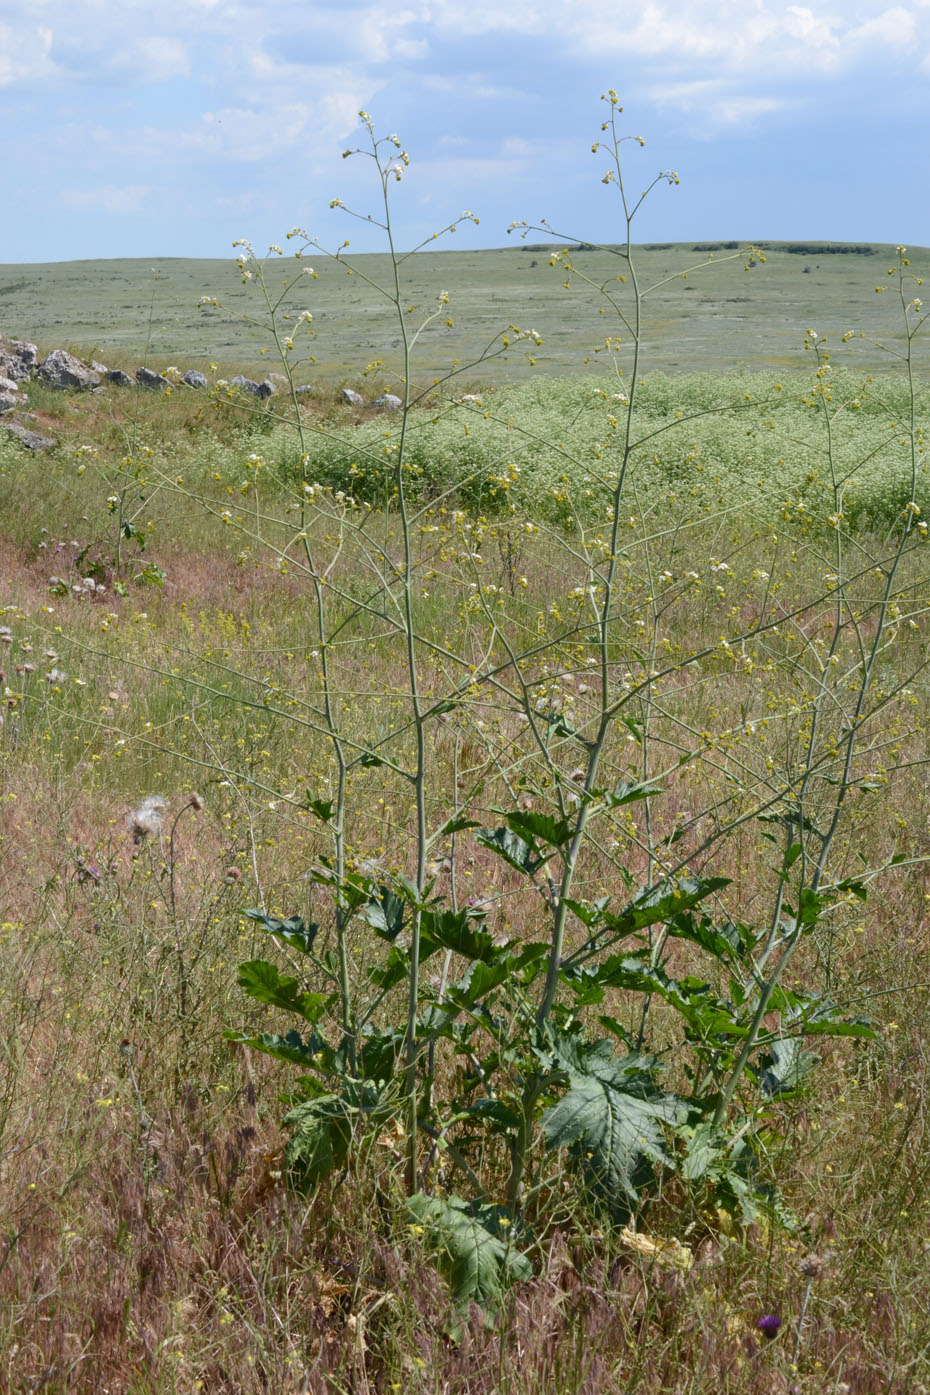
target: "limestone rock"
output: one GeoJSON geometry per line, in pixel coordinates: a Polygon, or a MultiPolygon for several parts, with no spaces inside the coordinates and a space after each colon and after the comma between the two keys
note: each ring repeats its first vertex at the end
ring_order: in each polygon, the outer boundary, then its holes
{"type": "Polygon", "coordinates": [[[10,341],[0,338],[0,373],[7,377],[16,381],[23,381],[29,379],[35,370],[38,354],[37,348],[34,344],[14,340],[10,341]]]}
{"type": "Polygon", "coordinates": [[[364,398],[357,392],[350,388],[343,388],[340,393],[340,399],[343,403],[357,407],[364,407],[365,403],[364,398]]]}
{"type": "Polygon", "coordinates": [[[0,413],[10,411],[15,407],[25,404],[28,400],[27,394],[21,391],[19,383],[7,377],[0,377],[0,413]]]}
{"type": "Polygon", "coordinates": [[[53,448],[57,443],[53,438],[44,436],[29,430],[17,423],[8,421],[2,421],[0,426],[17,437],[25,448],[34,451],[43,451],[53,448]]]}
{"type": "Polygon", "coordinates": [[[168,379],[155,371],[143,366],[138,369],[136,373],[136,380],[140,385],[153,390],[164,390],[170,386],[168,379]]]}
{"type": "Polygon", "coordinates": [[[84,390],[90,389],[99,385],[99,377],[86,365],[65,350],[57,349],[49,353],[39,368],[39,374],[52,387],[61,390],[73,389],[84,390]]]}
{"type": "Polygon", "coordinates": [[[295,396],[302,396],[316,393],[317,389],[314,385],[307,384],[299,386],[295,389],[295,396]]]}
{"type": "Polygon", "coordinates": [[[276,394],[277,390],[271,382],[267,380],[261,383],[251,380],[244,375],[238,374],[230,380],[230,386],[244,392],[262,399],[267,399],[276,394]]]}
{"type": "Polygon", "coordinates": [[[107,381],[116,386],[121,387],[130,387],[134,386],[134,381],[132,377],[122,369],[114,369],[107,372],[106,377],[107,381]]]}
{"type": "Polygon", "coordinates": [[[379,410],[397,411],[403,406],[402,399],[391,393],[385,393],[375,399],[372,405],[379,410]]]}
{"type": "Polygon", "coordinates": [[[230,386],[244,392],[257,396],[259,392],[259,384],[242,374],[238,374],[230,380],[230,386]]]}
{"type": "Polygon", "coordinates": [[[204,374],[198,370],[190,369],[183,374],[182,381],[191,388],[200,389],[205,389],[208,385],[208,381],[204,374]]]}

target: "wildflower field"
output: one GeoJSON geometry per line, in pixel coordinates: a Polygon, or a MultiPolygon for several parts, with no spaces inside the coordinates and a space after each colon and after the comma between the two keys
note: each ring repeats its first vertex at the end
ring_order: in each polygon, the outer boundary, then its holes
{"type": "MultiPolygon", "coordinates": [[[[930,894],[927,416],[919,264],[903,248],[867,257],[881,328],[805,315],[792,368],[716,348],[713,373],[652,372],[661,335],[630,233],[613,104],[603,145],[627,242],[590,254],[536,231],[570,340],[592,346],[583,372],[546,367],[546,335],[508,313],[470,354],[436,365],[457,327],[455,282],[410,290],[402,257],[361,265],[393,314],[392,341],[358,386],[400,394],[397,412],[344,405],[308,279],[244,248],[238,265],[252,329],[280,378],[278,393],[260,404],[230,387],[232,347],[206,392],[67,394],[31,383],[29,410],[61,443],[42,458],[0,439],[0,1004],[0,1388],[18,1392],[428,1392],[916,1395],[930,1387],[930,1153],[926,1142],[930,894]]],[[[724,322],[728,294],[752,297],[768,273],[768,253],[743,246],[706,270],[724,322]]],[[[398,155],[364,122],[386,226],[398,155]]],[[[360,337],[350,304],[335,337],[360,337]]]]}

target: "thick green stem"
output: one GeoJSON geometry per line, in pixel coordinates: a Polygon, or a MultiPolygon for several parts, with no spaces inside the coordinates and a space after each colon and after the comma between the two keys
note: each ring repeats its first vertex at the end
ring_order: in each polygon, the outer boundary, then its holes
{"type": "MultiPolygon", "coordinates": [[[[425,884],[428,843],[426,799],[426,756],[425,725],[421,703],[411,581],[414,558],[404,476],[405,450],[410,408],[410,363],[411,347],[401,295],[400,260],[393,237],[388,190],[389,172],[379,165],[387,236],[394,284],[392,301],[396,310],[403,349],[403,402],[394,474],[403,549],[402,604],[405,635],[408,688],[416,750],[413,778],[416,810],[416,889],[419,902],[425,884]]],[[[406,1185],[410,1194],[417,1190],[418,1181],[418,1100],[417,1095],[418,1051],[419,979],[421,932],[421,908],[417,903],[412,914],[405,1041],[406,1185]]],[[[376,160],[378,147],[372,142],[376,160]]]]}

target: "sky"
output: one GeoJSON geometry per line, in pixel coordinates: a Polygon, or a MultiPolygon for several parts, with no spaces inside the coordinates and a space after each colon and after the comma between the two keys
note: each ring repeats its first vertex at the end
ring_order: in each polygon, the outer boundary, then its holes
{"type": "Polygon", "coordinates": [[[681,183],[657,187],[634,222],[635,241],[796,239],[930,244],[930,188],[927,177],[930,119],[930,0],[812,0],[808,5],[766,0],[644,0],[631,7],[607,0],[399,0],[396,7],[359,0],[276,0],[270,4],[215,0],[0,0],[0,117],[3,133],[0,263],[154,256],[231,257],[233,240],[248,237],[259,251],[301,225],[329,248],[348,238],[355,251],[380,250],[383,234],[329,206],[335,197],[365,216],[379,206],[371,161],[341,156],[365,141],[357,113],[368,110],[380,135],[397,134],[411,161],[392,191],[396,242],[407,249],[471,209],[481,223],[460,224],[449,246],[503,246],[512,220],[547,221],[564,238],[614,243],[625,235],[614,189],[601,183],[608,162],[592,145],[601,135],[602,93],[613,87],[622,103],[622,135],[644,139],[623,145],[627,184],[636,195],[662,170],[675,169],[681,183]]]}

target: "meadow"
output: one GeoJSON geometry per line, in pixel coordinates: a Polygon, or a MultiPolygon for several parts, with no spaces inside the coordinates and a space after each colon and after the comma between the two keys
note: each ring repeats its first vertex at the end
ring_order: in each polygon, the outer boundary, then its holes
{"type": "MultiPolygon", "coordinates": [[[[210,366],[210,391],[64,393],[31,383],[29,412],[60,444],[39,458],[0,437],[0,750],[0,1207],[0,1386],[11,1391],[435,1392],[918,1395],[930,1386],[930,1163],[926,1135],[930,814],[926,418],[919,252],[740,252],[645,299],[643,289],[690,262],[690,248],[626,249],[637,277],[616,285],[613,251],[568,251],[554,268],[528,239],[505,252],[424,254],[403,264],[361,257],[354,278],[316,256],[309,294],[299,259],[243,255],[229,296],[205,263],[170,263],[147,309],[132,265],[3,269],[4,326],[49,348],[65,341],[116,366],[210,366]],[[232,370],[282,372],[281,391],[261,404],[228,387],[232,370]],[[345,405],[343,383],[404,394],[396,414],[345,405]],[[313,322],[283,319],[278,286],[293,271],[313,322]],[[361,322],[370,370],[357,377],[361,322]]],[[[397,158],[371,135],[385,193],[397,158]]]]}
{"type": "MultiPolygon", "coordinates": [[[[895,311],[874,294],[896,257],[892,246],[764,243],[764,260],[737,275],[731,264],[680,279],[681,271],[732,255],[732,242],[723,242],[636,246],[636,258],[645,284],[667,283],[649,302],[643,340],[644,370],[677,373],[729,371],[735,365],[753,369],[803,369],[803,335],[809,324],[834,338],[847,331],[868,331],[869,342],[857,341],[849,351],[859,368],[884,372],[889,360],[870,340],[896,335],[895,311]]],[[[143,259],[0,265],[0,323],[7,334],[53,346],[74,347],[86,356],[138,366],[141,357],[206,370],[213,361],[223,370],[257,372],[272,343],[266,322],[251,323],[255,308],[248,286],[241,283],[232,249],[228,260],[143,259]],[[198,304],[203,296],[218,297],[228,309],[198,304]]],[[[416,368],[425,382],[456,358],[471,364],[508,323],[537,328],[543,340],[537,365],[547,373],[599,372],[593,349],[598,341],[598,296],[576,277],[571,294],[563,292],[564,275],[549,264],[551,250],[575,243],[515,235],[509,246],[489,251],[424,250],[404,268],[412,301],[426,304],[443,287],[450,293],[457,325],[432,324],[419,345],[416,368]]],[[[383,282],[390,262],[385,254],[367,254],[351,259],[359,274],[348,280],[345,266],[309,253],[307,261],[317,273],[311,296],[319,341],[318,364],[307,365],[300,381],[355,381],[371,360],[397,366],[400,338],[391,309],[364,278],[383,282]]],[[[578,269],[598,284],[622,273],[615,249],[573,252],[578,269]]],[[[478,382],[505,384],[532,375],[523,358],[481,365],[478,382]]],[[[292,279],[303,267],[288,255],[276,262],[276,277],[292,279]]],[[[930,249],[916,248],[910,253],[918,276],[930,272],[930,249]]]]}

